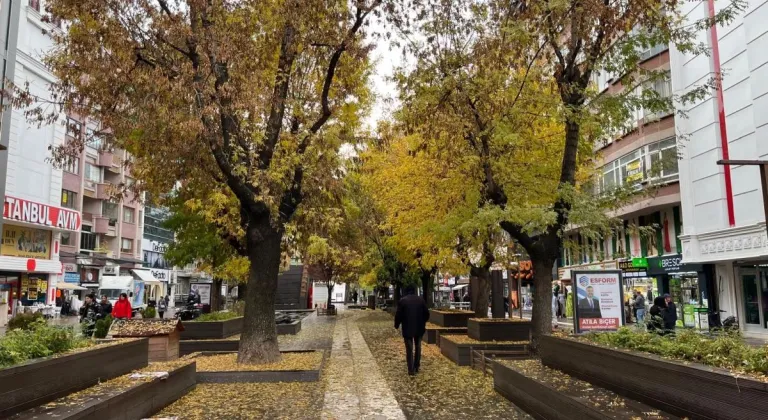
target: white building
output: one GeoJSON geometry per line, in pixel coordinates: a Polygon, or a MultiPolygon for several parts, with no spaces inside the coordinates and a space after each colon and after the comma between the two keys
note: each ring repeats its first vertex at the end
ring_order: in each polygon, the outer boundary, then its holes
{"type": "MultiPolygon", "coordinates": [[[[758,168],[745,166],[724,167],[717,164],[719,159],[768,159],[768,13],[768,0],[748,0],[748,9],[729,26],[701,32],[697,40],[712,47],[712,55],[689,56],[673,49],[671,60],[673,88],[676,93],[681,93],[723,71],[725,75],[721,87],[711,96],[697,103],[685,106],[689,118],[678,118],[676,123],[677,132],[689,138],[681,142],[680,180],[683,227],[682,242],[684,263],[701,263],[712,267],[720,310],[728,311],[723,316],[736,315],[746,335],[768,337],[768,243],[758,168]]],[[[715,11],[726,5],[726,1],[710,0],[684,3],[690,22],[711,15],[710,5],[715,11]]]]}
{"type": "MultiPolygon", "coordinates": [[[[39,127],[27,121],[21,110],[12,110],[4,135],[8,142],[6,175],[0,182],[5,182],[5,191],[0,259],[0,304],[8,303],[8,314],[16,311],[19,303],[27,306],[39,303],[53,303],[56,296],[56,286],[64,274],[60,260],[60,248],[62,235],[77,234],[83,225],[80,210],[62,207],[62,170],[54,168],[46,159],[50,156],[48,148],[61,144],[65,137],[65,118],[56,124],[39,127]]],[[[51,25],[44,23],[38,13],[25,4],[21,5],[16,36],[11,39],[17,40],[15,52],[15,71],[10,76],[17,87],[28,83],[31,93],[43,98],[49,97],[48,86],[55,78],[38,60],[43,50],[52,45],[50,37],[44,34],[42,30],[51,31],[51,25]]]]}

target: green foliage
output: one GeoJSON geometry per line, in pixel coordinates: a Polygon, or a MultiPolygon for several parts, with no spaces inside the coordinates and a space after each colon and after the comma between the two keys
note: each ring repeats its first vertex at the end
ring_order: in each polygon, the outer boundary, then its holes
{"type": "Polygon", "coordinates": [[[592,333],[584,335],[584,339],[602,345],[646,352],[678,360],[689,361],[740,372],[763,374],[768,374],[768,346],[757,348],[745,344],[739,332],[725,333],[714,338],[710,338],[692,330],[681,330],[675,335],[660,335],[642,330],[622,327],[615,333],[592,333]]]}
{"type": "Polygon", "coordinates": [[[19,329],[26,330],[32,329],[33,324],[38,320],[43,319],[42,313],[38,312],[34,313],[22,313],[17,315],[11,319],[8,323],[8,329],[11,330],[19,329]]]}
{"type": "Polygon", "coordinates": [[[94,334],[93,333],[94,338],[104,338],[107,336],[110,327],[113,321],[113,317],[111,315],[107,315],[105,318],[97,320],[95,325],[94,334]]]}
{"type": "Polygon", "coordinates": [[[44,319],[36,319],[24,329],[10,329],[4,338],[0,338],[0,367],[12,366],[31,359],[49,356],[66,352],[73,349],[89,345],[89,341],[83,338],[76,338],[72,328],[67,328],[48,325],[44,319]]]}
{"type": "Polygon", "coordinates": [[[142,318],[147,319],[154,319],[156,316],[156,309],[152,307],[147,307],[141,311],[142,318]]]}
{"type": "Polygon", "coordinates": [[[238,313],[234,311],[220,311],[203,314],[194,320],[196,322],[223,321],[243,316],[242,313],[238,313]]]}

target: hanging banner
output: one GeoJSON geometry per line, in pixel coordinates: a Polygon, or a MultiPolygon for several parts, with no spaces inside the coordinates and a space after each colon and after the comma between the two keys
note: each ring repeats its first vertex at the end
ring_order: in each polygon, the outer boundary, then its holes
{"type": "Polygon", "coordinates": [[[79,231],[81,227],[82,223],[80,212],[73,210],[30,201],[6,195],[3,210],[3,219],[12,220],[71,231],[79,231]]]}
{"type": "Polygon", "coordinates": [[[574,332],[579,333],[594,331],[615,331],[624,324],[623,303],[622,272],[618,270],[586,271],[573,270],[572,275],[572,281],[576,288],[576,293],[572,293],[574,301],[574,332]]]}
{"type": "Polygon", "coordinates": [[[211,284],[197,283],[191,283],[190,286],[191,290],[196,291],[200,296],[200,303],[210,305],[211,303],[211,284]]]}
{"type": "Polygon", "coordinates": [[[27,258],[50,259],[51,232],[49,231],[18,226],[7,224],[3,224],[2,244],[0,251],[0,255],[15,257],[27,258]]]}

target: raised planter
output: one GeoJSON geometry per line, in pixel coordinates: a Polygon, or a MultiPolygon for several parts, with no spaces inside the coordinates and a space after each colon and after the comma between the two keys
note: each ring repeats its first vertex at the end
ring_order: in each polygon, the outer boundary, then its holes
{"type": "Polygon", "coordinates": [[[438,326],[434,327],[429,327],[428,325],[423,340],[428,344],[438,344],[439,333],[448,334],[467,334],[467,328],[455,327],[442,327],[438,326]]]}
{"type": "Polygon", "coordinates": [[[318,306],[317,311],[317,315],[320,316],[334,316],[338,313],[335,307],[325,308],[319,308],[318,306]]]}
{"type": "Polygon", "coordinates": [[[225,340],[182,340],[179,344],[179,355],[183,356],[194,353],[201,352],[236,352],[239,348],[239,340],[225,340]]]}
{"type": "Polygon", "coordinates": [[[460,366],[467,366],[471,365],[472,351],[479,350],[495,350],[515,352],[520,352],[520,358],[527,357],[528,351],[528,343],[495,343],[491,342],[485,343],[461,343],[454,340],[451,335],[443,334],[439,334],[439,343],[441,354],[460,366]]]}
{"type": "MultiPolygon", "coordinates": [[[[262,383],[285,382],[314,382],[319,381],[321,372],[326,359],[324,356],[317,369],[305,370],[284,370],[262,371],[199,371],[196,373],[197,383],[262,383]]],[[[201,356],[216,354],[220,352],[203,352],[201,356]]],[[[311,351],[295,351],[298,352],[313,352],[311,351]]],[[[282,353],[290,353],[286,351],[282,353]]]]}
{"type": "Polygon", "coordinates": [[[540,338],[539,353],[544,364],[589,382],[681,417],[696,419],[719,419],[760,420],[765,419],[768,412],[768,384],[742,376],[736,377],[727,371],[698,364],[677,362],[646,354],[602,347],[569,339],[544,336],[540,338]]]}
{"type": "Polygon", "coordinates": [[[529,341],[531,336],[532,324],[530,321],[525,321],[499,320],[493,319],[486,320],[474,318],[470,318],[467,323],[468,331],[468,336],[474,339],[482,341],[529,341]]]}
{"type": "Polygon", "coordinates": [[[242,332],[243,322],[243,317],[239,317],[221,321],[209,321],[201,322],[191,321],[183,322],[184,329],[181,333],[181,340],[210,339],[222,339],[242,332]]]}
{"type": "Polygon", "coordinates": [[[166,379],[154,378],[148,381],[139,381],[125,388],[95,390],[92,395],[84,394],[77,397],[76,401],[69,401],[66,397],[61,400],[61,405],[56,401],[48,406],[42,406],[17,414],[13,419],[30,419],[51,418],[67,420],[72,419],[94,418],[99,419],[135,419],[146,418],[160,411],[166,406],[185,395],[196,386],[196,373],[195,362],[190,363],[170,370],[166,379]]]}
{"type": "Polygon", "coordinates": [[[134,339],[119,343],[100,346],[93,349],[63,355],[31,360],[18,365],[0,370],[0,419],[39,405],[47,403],[63,396],[144,367],[148,365],[148,339],[134,339]]]}
{"type": "Polygon", "coordinates": [[[595,387],[588,383],[569,377],[563,373],[553,374],[553,370],[543,367],[537,359],[521,362],[513,362],[493,360],[492,367],[495,390],[534,418],[541,419],[561,419],[566,420],[595,419],[595,420],[644,418],[663,419],[674,418],[642,403],[618,397],[615,393],[595,387]]]}
{"type": "Polygon", "coordinates": [[[429,321],[437,325],[444,327],[467,327],[469,319],[474,317],[475,313],[471,311],[455,311],[457,310],[446,311],[434,309],[430,309],[430,317],[429,321]]]}
{"type": "Polygon", "coordinates": [[[276,330],[278,335],[294,335],[298,333],[301,329],[301,320],[299,320],[289,324],[276,324],[276,330]]]}

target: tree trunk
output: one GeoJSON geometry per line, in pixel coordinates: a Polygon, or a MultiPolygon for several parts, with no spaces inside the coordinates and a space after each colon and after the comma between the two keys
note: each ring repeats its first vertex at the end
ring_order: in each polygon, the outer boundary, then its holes
{"type": "Polygon", "coordinates": [[[434,272],[430,271],[422,270],[421,275],[422,291],[423,297],[425,300],[428,308],[432,308],[434,306],[433,291],[433,282],[434,278],[433,276],[434,272]]]}
{"type": "Polygon", "coordinates": [[[396,305],[399,301],[401,297],[401,287],[399,284],[395,284],[394,286],[394,290],[393,295],[394,302],[396,305]]]}
{"type": "Polygon", "coordinates": [[[546,335],[550,335],[552,331],[552,268],[555,260],[549,254],[539,255],[533,254],[531,257],[533,268],[534,285],[532,316],[532,329],[533,339],[531,343],[531,350],[537,353],[539,337],[546,335]]]}
{"type": "Polygon", "coordinates": [[[275,304],[279,270],[281,259],[281,250],[282,230],[276,229],[272,226],[268,215],[259,219],[250,221],[246,233],[247,248],[250,265],[249,279],[246,292],[246,301],[242,332],[239,345],[238,363],[258,364],[273,363],[281,360],[277,339],[275,320],[275,304]]]}
{"type": "Polygon", "coordinates": [[[475,313],[475,317],[480,318],[488,318],[488,307],[490,291],[490,266],[476,267],[472,266],[470,269],[470,290],[471,310],[475,313]]]}
{"type": "Polygon", "coordinates": [[[334,286],[334,284],[329,281],[328,283],[327,281],[327,292],[328,290],[327,297],[327,304],[326,308],[330,308],[332,304],[332,293],[334,286]]]}

